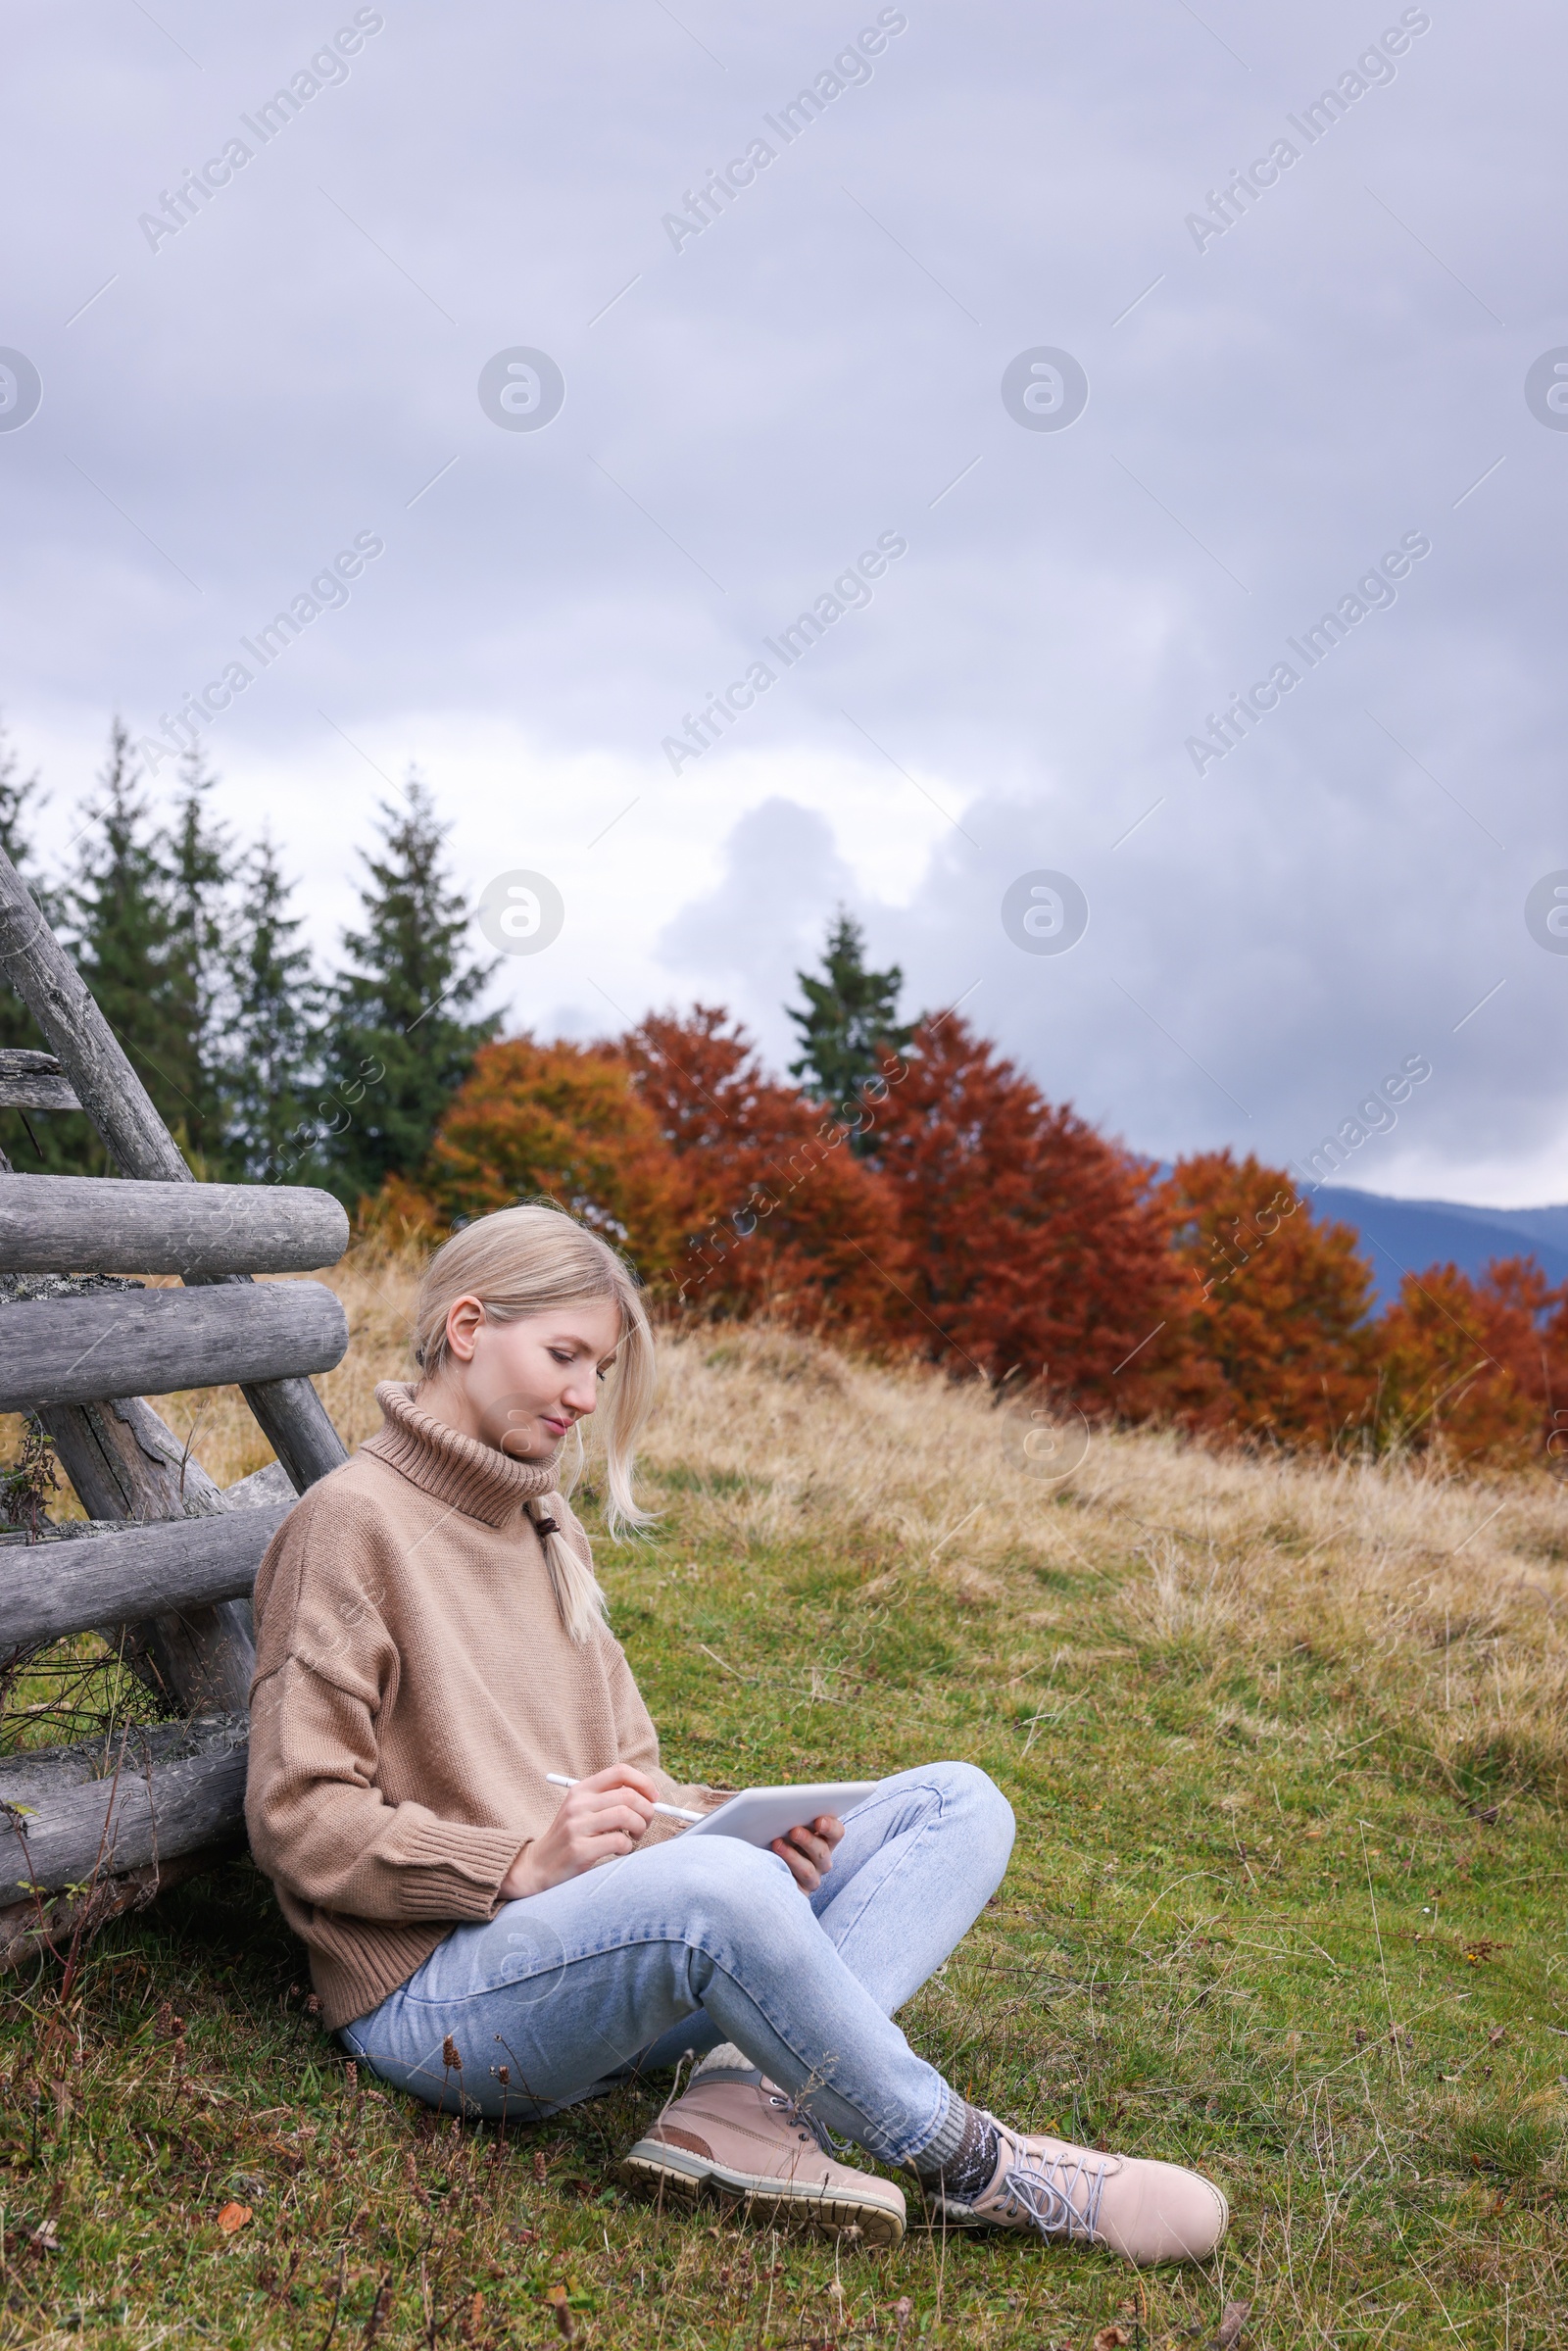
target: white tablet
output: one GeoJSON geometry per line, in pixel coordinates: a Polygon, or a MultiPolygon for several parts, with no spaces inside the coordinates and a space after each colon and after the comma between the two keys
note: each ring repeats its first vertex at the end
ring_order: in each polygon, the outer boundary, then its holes
{"type": "Polygon", "coordinates": [[[683,1833],[691,1837],[708,1835],[729,1837],[765,1848],[796,1826],[807,1826],[823,1814],[843,1818],[876,1789],[877,1782],[855,1782],[761,1788],[744,1789],[683,1833]]]}

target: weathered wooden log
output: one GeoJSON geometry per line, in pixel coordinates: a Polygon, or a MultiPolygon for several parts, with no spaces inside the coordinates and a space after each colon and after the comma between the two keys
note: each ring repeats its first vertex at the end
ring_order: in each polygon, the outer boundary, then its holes
{"type": "Polygon", "coordinates": [[[290,1505],[297,1498],[292,1483],[279,1462],[273,1461],[220,1490],[224,1506],[228,1508],[258,1508],[275,1501],[290,1505]]]}
{"type": "Polygon", "coordinates": [[[350,1239],[347,1212],[329,1193],[302,1187],[126,1183],[80,1177],[13,1174],[0,1177],[0,1271],[62,1271],[77,1269],[153,1274],[178,1274],[189,1280],[242,1272],[303,1272],[334,1264],[350,1239]]]}
{"type": "Polygon", "coordinates": [[[309,1378],[276,1379],[265,1384],[241,1382],[241,1392],[255,1419],[271,1445],[298,1495],[342,1464],[349,1456],[309,1378]]]}
{"type": "Polygon", "coordinates": [[[0,1305],[0,1411],[178,1391],[236,1382],[268,1382],[332,1368],[347,1347],[347,1322],[336,1295],[318,1283],[291,1282],[193,1290],[161,1288],[0,1305]]]}
{"type": "MultiPolygon", "coordinates": [[[[131,1397],[98,1403],[45,1407],[39,1414],[82,1506],[93,1519],[142,1522],[213,1517],[232,1505],[144,1398],[131,1397]]],[[[132,1670],[173,1709],[189,1715],[212,1710],[244,1710],[254,1661],[254,1641],[248,1600],[228,1600],[205,1607],[161,1613],[144,1622],[120,1628],[118,1644],[132,1670]]]]}
{"type": "MultiPolygon", "coordinates": [[[[38,1415],[83,1507],[93,1521],[148,1522],[209,1517],[260,1499],[281,1499],[272,1485],[265,1494],[220,1490],[144,1398],[128,1397],[110,1401],[44,1407],[38,1415]]],[[[141,1680],[172,1710],[190,1715],[217,1710],[244,1710],[255,1661],[250,1603],[242,1599],[162,1613],[140,1624],[99,1627],[141,1680]]],[[[104,1296],[126,1287],[92,1276],[0,1276],[0,1287],[28,1297],[76,1295],[97,1288],[104,1296]]],[[[281,1481],[289,1494],[294,1488],[275,1462],[256,1478],[281,1481]]]]}
{"type": "Polygon", "coordinates": [[[55,1055],[27,1049],[0,1049],[0,1108],[77,1110],[81,1105],[55,1055]]]}
{"type": "Polygon", "coordinates": [[[25,1003],[112,1156],[127,1176],[180,1182],[195,1180],[76,967],[61,946],[8,857],[0,850],[0,972],[25,1003]]]}
{"type": "Polygon", "coordinates": [[[11,1902],[81,1887],[189,1852],[240,1828],[243,1816],[246,1758],[244,1718],[231,1716],[177,1728],[184,1736],[175,1741],[130,1731],[115,1742],[17,1756],[0,1763],[0,1898],[11,1902]]]}
{"type": "MultiPolygon", "coordinates": [[[[220,1828],[216,1837],[177,1855],[161,1848],[158,1858],[122,1874],[75,1882],[75,1889],[0,1903],[0,1968],[14,1967],[47,1950],[64,1957],[74,1937],[83,1939],[112,1918],[150,1903],[161,1890],[206,1867],[243,1843],[243,1819],[237,1809],[232,1822],[220,1828]]],[[[70,1746],[32,1751],[0,1761],[0,1802],[17,1808],[23,1830],[41,1802],[113,1776],[116,1747],[111,1739],[101,1736],[70,1746]]],[[[233,1753],[244,1735],[244,1715],[230,1713],[192,1723],[157,1725],[134,1733],[133,1761],[142,1772],[196,1756],[233,1753]]]]}
{"type": "MultiPolygon", "coordinates": [[[[108,1150],[125,1175],[141,1181],[195,1181],[115,1036],[71,959],[53,934],[8,856],[0,850],[0,971],[28,1006],[108,1150]]],[[[282,1378],[267,1385],[243,1384],[246,1397],[299,1493],[348,1456],[310,1380],[282,1378]]]]}
{"type": "Polygon", "coordinates": [[[292,1496],[285,1502],[145,1527],[0,1548],[0,1655],[106,1625],[116,1625],[249,1594],[266,1546],[294,1504],[292,1496]]]}
{"type": "Polygon", "coordinates": [[[160,1893],[243,1849],[243,1821],[238,1821],[231,1832],[201,1847],[85,1886],[78,1891],[45,1896],[33,1895],[23,1901],[0,1905],[0,1971],[15,1968],[47,1953],[58,1959],[68,1958],[73,1942],[81,1943],[115,1918],[148,1906],[160,1893]]]}

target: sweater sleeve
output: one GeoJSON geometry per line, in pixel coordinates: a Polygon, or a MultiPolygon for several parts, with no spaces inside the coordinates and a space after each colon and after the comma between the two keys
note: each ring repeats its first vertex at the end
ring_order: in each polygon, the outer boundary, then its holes
{"type": "Polygon", "coordinates": [[[365,1530],[342,1524],[307,1499],[287,1520],[270,1546],[257,1580],[258,1668],[252,1690],[246,1819],[254,1857],[278,1887],[313,1908],[381,1921],[484,1921],[496,1912],[500,1884],[524,1839],[519,1833],[446,1820],[416,1801],[390,1802],[378,1787],[377,1712],[400,1668],[377,1603],[383,1592],[373,1543],[365,1530]]]}
{"type": "Polygon", "coordinates": [[[374,1783],[376,1744],[372,1715],[363,1697],[327,1679],[295,1656],[258,1685],[253,1694],[246,1816],[252,1848],[259,1865],[279,1886],[310,1906],[378,1921],[486,1921],[495,1914],[501,1883],[523,1840],[517,1833],[452,1822],[414,1802],[389,1803],[374,1783]]]}

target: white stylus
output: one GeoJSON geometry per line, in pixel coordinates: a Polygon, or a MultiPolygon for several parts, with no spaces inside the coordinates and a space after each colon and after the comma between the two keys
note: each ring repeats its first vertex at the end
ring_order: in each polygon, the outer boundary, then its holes
{"type": "MultiPolygon", "coordinates": [[[[695,1823],[707,1817],[704,1813],[656,1800],[653,1809],[658,1813],[688,1823],[695,1823]]],[[[579,1783],[576,1779],[553,1773],[546,1774],[548,1784],[569,1788],[579,1783]]]]}

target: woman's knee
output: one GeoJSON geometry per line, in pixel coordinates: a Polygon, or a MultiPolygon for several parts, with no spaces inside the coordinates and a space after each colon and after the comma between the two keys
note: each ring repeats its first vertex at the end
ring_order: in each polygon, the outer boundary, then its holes
{"type": "Polygon", "coordinates": [[[989,1775],[975,1765],[958,1761],[944,1761],[933,1768],[942,1778],[944,1803],[962,1819],[966,1833],[981,1837],[995,1858],[999,1879],[1006,1864],[1015,1837],[1015,1820],[1010,1803],[989,1775]]]}
{"type": "Polygon", "coordinates": [[[671,1875],[678,1889],[682,1928],[700,1925],[699,1942],[713,1936],[730,1949],[741,1949],[760,1935],[773,1941],[797,1922],[797,1911],[814,1926],[808,1907],[786,1865],[777,1855],[735,1838],[696,1838],[680,1854],[671,1875]]]}

